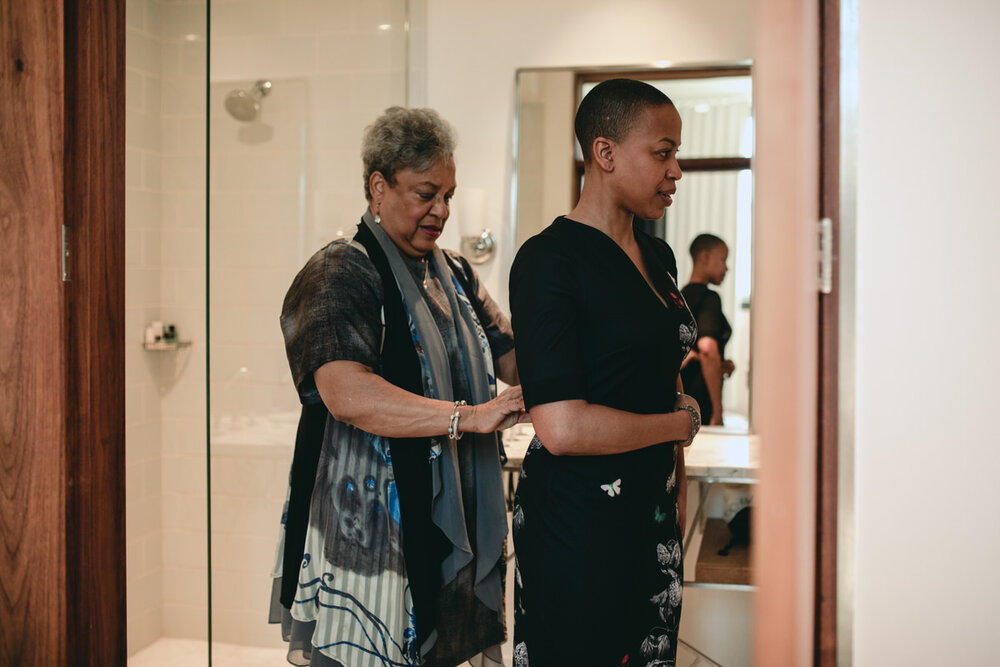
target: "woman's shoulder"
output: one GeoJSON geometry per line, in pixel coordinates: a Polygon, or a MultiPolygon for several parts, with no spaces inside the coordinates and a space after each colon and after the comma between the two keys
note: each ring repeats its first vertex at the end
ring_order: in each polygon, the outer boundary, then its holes
{"type": "Polygon", "coordinates": [[[367,280],[373,278],[381,280],[375,265],[364,246],[352,238],[339,238],[332,241],[318,251],[310,261],[321,261],[324,267],[324,272],[328,275],[347,276],[356,277],[367,280]]]}
{"type": "Polygon", "coordinates": [[[374,264],[361,244],[349,238],[338,238],[319,249],[308,259],[293,281],[288,294],[300,294],[306,291],[338,289],[352,289],[363,287],[381,292],[381,278],[374,264]]]}
{"type": "Polygon", "coordinates": [[[676,260],[674,252],[671,246],[663,239],[636,227],[634,230],[637,238],[640,242],[650,248],[663,258],[668,259],[671,264],[676,264],[676,260]]]}
{"type": "Polygon", "coordinates": [[[580,225],[560,216],[549,225],[523,242],[516,253],[516,257],[527,256],[567,256],[572,254],[579,242],[579,231],[574,228],[580,225]]]}

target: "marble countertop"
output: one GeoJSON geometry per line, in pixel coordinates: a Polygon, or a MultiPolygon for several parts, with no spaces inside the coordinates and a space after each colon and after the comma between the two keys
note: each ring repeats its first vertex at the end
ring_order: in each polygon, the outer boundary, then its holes
{"type": "MultiPolygon", "coordinates": [[[[697,436],[692,445],[685,450],[685,463],[689,480],[750,483],[755,483],[759,466],[759,437],[754,435],[740,434],[705,428],[697,436]]],[[[507,469],[519,469],[534,433],[530,424],[520,424],[504,432],[503,441],[508,458],[507,469]]]]}

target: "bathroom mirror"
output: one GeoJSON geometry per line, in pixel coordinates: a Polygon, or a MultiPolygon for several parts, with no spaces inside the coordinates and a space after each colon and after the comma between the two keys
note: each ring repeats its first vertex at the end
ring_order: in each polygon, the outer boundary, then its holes
{"type": "Polygon", "coordinates": [[[678,109],[683,122],[682,143],[678,156],[683,173],[674,203],[658,221],[640,221],[644,230],[667,241],[676,254],[679,286],[687,285],[693,268],[688,246],[697,235],[708,232],[724,240],[729,248],[728,273],[719,286],[709,286],[720,294],[723,312],[733,330],[725,349],[725,358],[733,362],[733,373],[723,382],[723,426],[712,428],[734,433],[750,432],[750,348],[752,233],[752,180],[753,132],[751,63],[745,62],[711,66],[602,68],[524,68],[516,72],[516,105],[514,129],[514,166],[511,208],[516,246],[540,231],[556,217],[570,211],[578,199],[583,176],[582,154],[573,132],[574,113],[582,97],[600,81],[624,76],[645,81],[667,93],[678,109]]]}

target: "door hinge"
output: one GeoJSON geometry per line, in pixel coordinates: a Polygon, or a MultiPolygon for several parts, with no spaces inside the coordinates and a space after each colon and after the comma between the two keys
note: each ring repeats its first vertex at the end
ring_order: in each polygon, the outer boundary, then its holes
{"type": "Polygon", "coordinates": [[[70,229],[67,225],[63,224],[62,229],[62,280],[67,283],[70,279],[70,242],[69,238],[70,234],[70,229]]]}
{"type": "Polygon", "coordinates": [[[818,275],[818,287],[821,294],[828,294],[832,293],[833,253],[832,230],[832,220],[829,218],[824,218],[819,221],[818,228],[819,240],[818,275]]]}

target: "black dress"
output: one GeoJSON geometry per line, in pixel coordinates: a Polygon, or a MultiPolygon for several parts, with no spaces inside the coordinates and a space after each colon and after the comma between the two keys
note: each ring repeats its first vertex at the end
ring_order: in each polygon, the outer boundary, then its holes
{"type": "MultiPolygon", "coordinates": [[[[725,348],[733,331],[723,312],[719,295],[702,283],[690,283],[682,289],[682,293],[696,319],[699,337],[711,337],[717,342],[720,358],[725,359],[725,348]]],[[[714,410],[700,362],[695,358],[681,372],[684,390],[698,402],[703,423],[708,424],[713,416],[714,410]]]]}
{"type": "MultiPolygon", "coordinates": [[[[552,456],[536,438],[525,457],[512,520],[516,553],[514,667],[674,665],[681,605],[682,549],[678,521],[674,445],[664,443],[622,454],[599,456],[552,456]]],[[[601,231],[565,218],[560,218],[520,248],[512,268],[510,283],[512,320],[526,408],[549,402],[577,399],[635,413],[665,413],[673,410],[679,365],[696,338],[695,325],[677,286],[674,254],[666,243],[633,228],[657,297],[624,251],[601,231]]]]}

